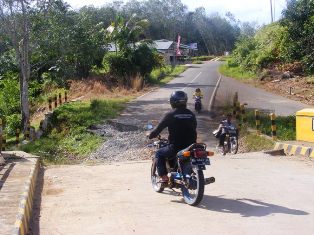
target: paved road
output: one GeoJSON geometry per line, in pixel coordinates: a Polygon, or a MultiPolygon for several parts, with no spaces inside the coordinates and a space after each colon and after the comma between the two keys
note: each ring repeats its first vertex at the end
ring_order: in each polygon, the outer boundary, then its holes
{"type": "Polygon", "coordinates": [[[150,120],[160,120],[164,114],[171,109],[169,102],[170,94],[176,90],[184,90],[188,95],[188,108],[194,111],[194,105],[193,94],[196,88],[201,88],[204,95],[202,102],[203,104],[204,110],[201,114],[197,114],[198,124],[199,141],[206,142],[210,147],[215,146],[216,142],[215,138],[210,134],[217,126],[217,122],[212,120],[209,114],[209,104],[220,75],[217,72],[217,63],[213,62],[208,62],[200,65],[193,65],[187,70],[167,84],[159,89],[142,96],[131,103],[119,118],[120,121],[124,121],[129,124],[131,119],[136,119],[144,124],[145,123],[150,120]]]}
{"type": "Polygon", "coordinates": [[[286,157],[282,158],[266,156],[260,153],[253,153],[231,157],[225,157],[217,156],[212,159],[212,164],[205,173],[207,176],[216,176],[216,183],[206,186],[204,198],[199,207],[191,207],[182,202],[181,197],[170,191],[160,194],[154,192],[151,187],[149,178],[150,162],[131,162],[108,165],[87,166],[83,165],[56,167],[49,168],[45,173],[45,182],[42,196],[40,220],[36,222],[33,228],[34,234],[49,235],[64,234],[68,235],[76,234],[191,234],[274,235],[307,235],[314,234],[314,166],[313,162],[298,160],[286,157]]]}
{"type": "Polygon", "coordinates": [[[241,103],[246,103],[249,105],[246,107],[253,109],[258,109],[263,110],[267,112],[274,112],[278,115],[286,116],[293,115],[298,111],[305,108],[310,108],[311,106],[295,101],[289,99],[266,91],[262,89],[251,86],[240,82],[234,79],[230,78],[223,77],[220,84],[217,95],[216,100],[216,105],[220,106],[232,101],[233,94],[237,91],[239,94],[239,99],[241,103]]]}

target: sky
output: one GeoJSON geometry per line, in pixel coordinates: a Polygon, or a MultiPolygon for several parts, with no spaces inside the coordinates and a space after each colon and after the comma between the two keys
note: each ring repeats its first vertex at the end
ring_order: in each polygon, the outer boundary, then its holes
{"type": "MultiPolygon", "coordinates": [[[[181,0],[183,4],[188,6],[189,10],[193,10],[198,7],[205,7],[207,14],[218,12],[223,15],[229,11],[234,14],[236,19],[238,19],[243,22],[248,21],[255,21],[259,24],[265,24],[270,23],[271,19],[270,8],[270,0],[181,0]]],[[[64,0],[67,2],[75,9],[77,9],[85,5],[93,5],[97,7],[101,6],[107,3],[112,2],[112,0],[86,0],[82,1],[74,0],[64,0]]],[[[279,19],[281,15],[281,11],[285,8],[286,4],[286,0],[273,0],[275,11],[275,20],[279,19]]]]}

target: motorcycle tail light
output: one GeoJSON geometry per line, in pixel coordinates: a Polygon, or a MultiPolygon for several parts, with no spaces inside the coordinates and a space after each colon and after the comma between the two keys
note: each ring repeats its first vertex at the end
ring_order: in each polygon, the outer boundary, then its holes
{"type": "Polygon", "coordinates": [[[199,158],[203,158],[208,156],[207,153],[207,151],[203,150],[195,150],[194,153],[194,157],[199,158]]]}
{"type": "Polygon", "coordinates": [[[182,153],[183,157],[190,157],[191,156],[191,152],[189,151],[185,151],[182,153]]]}

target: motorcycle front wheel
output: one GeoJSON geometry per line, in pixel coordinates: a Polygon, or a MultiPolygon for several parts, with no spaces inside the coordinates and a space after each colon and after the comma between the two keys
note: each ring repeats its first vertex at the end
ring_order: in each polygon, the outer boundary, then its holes
{"type": "Polygon", "coordinates": [[[161,183],[157,182],[159,181],[159,176],[157,170],[156,159],[153,159],[153,160],[151,168],[151,180],[152,186],[154,190],[155,191],[159,193],[163,192],[164,188],[161,183]]]}
{"type": "Polygon", "coordinates": [[[182,194],[185,202],[189,205],[194,206],[198,205],[201,201],[203,197],[204,193],[205,184],[204,175],[202,170],[199,170],[194,167],[190,177],[190,181],[194,182],[196,186],[197,187],[190,188],[192,187],[187,188],[186,186],[182,185],[181,188],[182,194]]]}
{"type": "Polygon", "coordinates": [[[238,151],[238,139],[236,137],[232,137],[234,138],[231,138],[230,145],[230,149],[232,154],[236,154],[238,151]]]}

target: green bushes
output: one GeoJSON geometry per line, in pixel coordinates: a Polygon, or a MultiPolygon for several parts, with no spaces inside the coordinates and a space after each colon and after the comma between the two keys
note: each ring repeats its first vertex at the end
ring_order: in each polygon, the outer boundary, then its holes
{"type": "Polygon", "coordinates": [[[298,1],[288,1],[287,8],[283,12],[283,18],[278,22],[265,26],[258,30],[254,36],[244,36],[239,39],[233,52],[232,57],[237,66],[239,66],[247,70],[251,70],[258,72],[265,68],[273,67],[287,63],[301,62],[304,68],[305,72],[310,74],[314,72],[314,50],[313,46],[314,36],[314,1],[300,0],[298,1]]]}
{"type": "Polygon", "coordinates": [[[281,59],[280,55],[281,47],[280,48],[282,38],[285,31],[284,27],[281,26],[277,23],[265,26],[258,31],[257,32],[254,37],[250,37],[246,36],[240,38],[236,44],[236,47],[232,55],[233,63],[241,67],[246,70],[250,70],[256,72],[268,67],[271,64],[281,59]]]}

